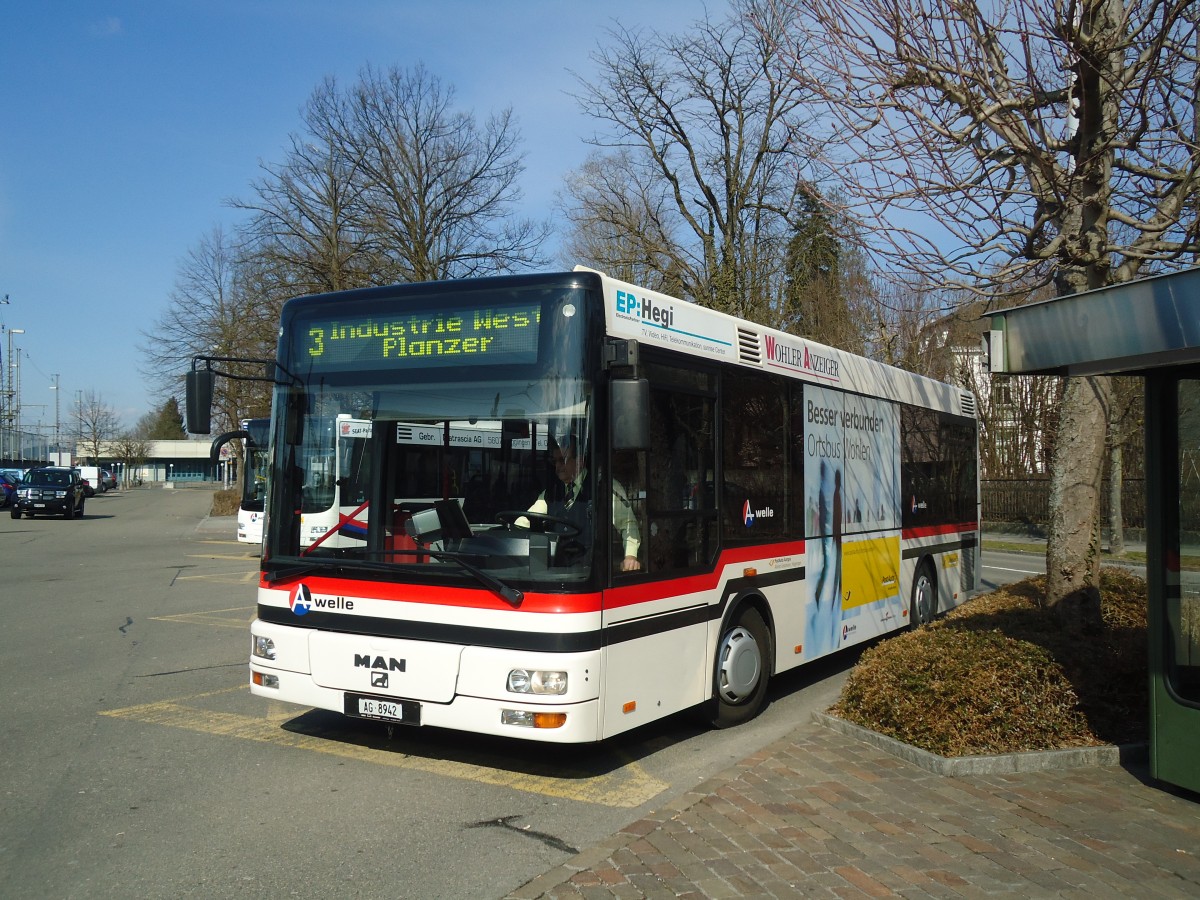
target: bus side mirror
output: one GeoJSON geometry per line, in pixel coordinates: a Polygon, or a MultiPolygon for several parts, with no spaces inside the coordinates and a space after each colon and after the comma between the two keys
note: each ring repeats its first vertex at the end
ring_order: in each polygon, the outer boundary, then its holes
{"type": "Polygon", "coordinates": [[[215,373],[207,369],[192,369],[186,373],[186,425],[188,433],[197,434],[209,434],[211,430],[211,410],[215,377],[215,373]]]}
{"type": "Polygon", "coordinates": [[[647,379],[615,379],[610,382],[611,398],[612,450],[644,450],[649,448],[649,429],[648,425],[650,401],[649,383],[647,379]]]}

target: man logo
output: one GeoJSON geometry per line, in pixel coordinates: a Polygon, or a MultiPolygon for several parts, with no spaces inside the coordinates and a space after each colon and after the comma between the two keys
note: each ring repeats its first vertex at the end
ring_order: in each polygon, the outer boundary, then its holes
{"type": "Polygon", "coordinates": [[[310,611],[312,604],[311,592],[306,584],[300,584],[293,593],[289,600],[289,604],[295,614],[302,617],[310,611]]]}

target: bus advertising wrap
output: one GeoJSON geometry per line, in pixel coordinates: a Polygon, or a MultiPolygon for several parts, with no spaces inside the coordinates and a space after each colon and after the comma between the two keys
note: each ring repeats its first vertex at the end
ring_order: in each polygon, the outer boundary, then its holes
{"type": "Polygon", "coordinates": [[[805,658],[812,658],[895,629],[904,611],[900,585],[900,527],[897,412],[894,404],[817,387],[805,388],[805,435],[806,531],[809,536],[807,570],[815,576],[806,625],[805,658]]]}

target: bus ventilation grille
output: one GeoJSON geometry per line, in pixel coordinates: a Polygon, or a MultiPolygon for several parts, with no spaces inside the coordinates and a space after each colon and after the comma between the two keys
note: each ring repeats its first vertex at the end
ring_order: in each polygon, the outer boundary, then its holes
{"type": "Polygon", "coordinates": [[[960,590],[966,593],[975,589],[975,575],[977,546],[962,549],[960,556],[960,572],[961,576],[960,585],[960,590]]]}
{"type": "Polygon", "coordinates": [[[976,402],[975,397],[972,393],[964,392],[961,396],[961,407],[963,415],[974,417],[976,414],[976,402]]]}
{"type": "Polygon", "coordinates": [[[762,363],[760,339],[758,333],[738,327],[739,360],[743,362],[758,365],[762,363]]]}

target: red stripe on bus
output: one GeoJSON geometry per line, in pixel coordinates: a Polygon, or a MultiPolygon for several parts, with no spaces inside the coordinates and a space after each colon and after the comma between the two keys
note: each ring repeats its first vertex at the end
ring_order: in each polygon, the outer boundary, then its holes
{"type": "Polygon", "coordinates": [[[923,526],[904,529],[901,537],[906,540],[911,539],[943,536],[949,534],[959,534],[969,532],[975,532],[979,530],[977,523],[970,522],[966,523],[923,526]]]}
{"type": "Polygon", "coordinates": [[[723,569],[754,560],[764,560],[781,556],[804,556],[806,543],[799,541],[778,544],[760,545],[728,549],[721,554],[714,569],[709,572],[667,580],[614,588],[607,591],[605,606],[610,609],[657,601],[666,597],[715,590],[721,582],[723,569]]]}
{"type": "MultiPolygon", "coordinates": [[[[764,560],[780,556],[803,556],[806,543],[800,541],[728,549],[722,553],[714,570],[699,574],[611,589],[605,595],[595,592],[571,594],[526,592],[521,604],[515,611],[531,613],[594,613],[601,610],[602,597],[606,596],[608,608],[623,607],[685,594],[714,590],[720,585],[723,568],[755,560],[764,560]]],[[[318,576],[303,576],[297,579],[268,582],[260,577],[260,587],[285,592],[290,596],[298,584],[305,583],[313,593],[356,598],[411,602],[462,608],[514,611],[505,601],[489,591],[466,588],[416,584],[407,584],[318,576]]]]}
{"type": "MultiPolygon", "coordinates": [[[[297,579],[268,582],[260,577],[260,588],[286,591],[289,596],[300,583],[306,584],[310,591],[319,594],[388,601],[397,601],[463,608],[513,611],[513,607],[491,591],[410,583],[401,584],[346,578],[332,578],[320,576],[303,576],[297,579]]],[[[523,601],[516,611],[539,613],[581,613],[598,612],[601,607],[601,594],[597,592],[570,594],[560,594],[525,592],[523,601]]]]}

